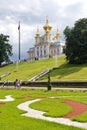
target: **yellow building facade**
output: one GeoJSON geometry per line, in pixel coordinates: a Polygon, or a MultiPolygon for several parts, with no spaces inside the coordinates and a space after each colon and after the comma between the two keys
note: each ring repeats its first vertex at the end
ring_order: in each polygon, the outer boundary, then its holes
{"type": "Polygon", "coordinates": [[[48,19],[47,17],[46,20],[44,27],[43,25],[44,33],[44,35],[41,35],[38,27],[37,30],[35,38],[35,42],[34,47],[30,48],[28,52],[29,58],[27,59],[32,60],[37,60],[47,58],[58,56],[64,53],[63,52],[65,46],[64,42],[61,42],[61,39],[60,34],[57,27],[55,35],[53,35],[51,34],[52,26],[49,24],[48,19]]]}

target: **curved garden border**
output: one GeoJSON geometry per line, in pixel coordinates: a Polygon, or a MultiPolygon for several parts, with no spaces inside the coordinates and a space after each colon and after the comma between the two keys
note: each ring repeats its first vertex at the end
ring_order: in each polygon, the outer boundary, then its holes
{"type": "Polygon", "coordinates": [[[58,118],[46,117],[43,115],[45,112],[37,110],[35,110],[29,107],[30,104],[41,100],[42,99],[34,99],[36,100],[27,101],[18,105],[17,107],[22,110],[27,111],[27,113],[21,115],[24,115],[22,116],[33,117],[34,118],[46,120],[58,123],[63,124],[70,126],[73,126],[81,128],[87,129],[87,123],[82,123],[74,121],[69,120],[71,119],[63,118],[58,118]]]}

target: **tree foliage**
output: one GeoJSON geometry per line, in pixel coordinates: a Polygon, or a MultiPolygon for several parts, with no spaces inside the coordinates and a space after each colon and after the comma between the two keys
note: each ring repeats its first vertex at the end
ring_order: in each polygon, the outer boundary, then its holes
{"type": "Polygon", "coordinates": [[[0,35],[0,65],[1,67],[1,63],[4,62],[9,62],[10,58],[9,60],[9,56],[11,56],[12,54],[12,47],[9,43],[9,36],[1,34],[0,35]]]}
{"type": "Polygon", "coordinates": [[[67,26],[64,31],[64,33],[66,40],[66,57],[70,64],[71,63],[79,63],[77,64],[83,63],[87,63],[87,18],[82,18],[84,19],[79,19],[79,20],[75,22],[74,27],[70,28],[67,26]]]}

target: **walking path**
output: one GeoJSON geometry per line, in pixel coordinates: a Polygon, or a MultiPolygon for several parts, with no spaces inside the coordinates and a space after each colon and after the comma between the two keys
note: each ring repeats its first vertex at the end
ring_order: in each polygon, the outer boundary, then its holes
{"type": "Polygon", "coordinates": [[[16,100],[10,96],[12,95],[9,95],[5,96],[5,99],[0,99],[0,102],[5,102],[12,101],[16,100]]]}
{"type": "MultiPolygon", "coordinates": [[[[81,114],[81,109],[82,106],[82,111],[85,111],[83,110],[87,111],[87,106],[83,104],[76,102],[70,101],[66,101],[66,103],[72,105],[70,106],[74,107],[73,112],[70,114],[66,116],[65,117],[65,118],[60,118],[46,117],[43,115],[45,112],[37,110],[35,110],[29,107],[30,104],[36,102],[36,101],[40,101],[42,99],[37,99],[29,101],[19,104],[17,107],[22,110],[27,111],[27,113],[21,115],[25,116],[32,117],[34,118],[46,120],[58,123],[63,124],[70,126],[73,126],[85,129],[87,129],[87,123],[83,123],[74,121],[72,121],[69,119],[66,118],[72,118],[70,117],[76,116],[72,114],[75,113],[77,113],[76,111],[76,107],[74,106],[78,105],[76,106],[80,107],[80,109],[79,108],[78,109],[80,112],[81,114]]],[[[0,99],[0,102],[5,102],[12,101],[16,100],[10,96],[12,95],[8,95],[4,97],[7,99],[0,99]]],[[[79,113],[79,112],[78,110],[78,115],[79,113]]]]}
{"type": "Polygon", "coordinates": [[[65,116],[63,117],[67,118],[71,118],[75,116],[77,116],[85,112],[87,112],[87,105],[84,104],[79,102],[68,100],[66,100],[65,103],[70,105],[72,108],[72,112],[65,116]]]}
{"type": "Polygon", "coordinates": [[[17,107],[22,110],[27,111],[27,113],[21,115],[24,115],[22,116],[33,117],[34,118],[46,120],[58,123],[63,124],[70,126],[73,126],[85,129],[87,129],[87,123],[82,123],[74,121],[69,120],[71,119],[64,118],[60,118],[46,117],[43,115],[45,112],[37,110],[35,110],[29,107],[30,104],[41,100],[42,99],[37,99],[29,101],[19,104],[17,107]]]}

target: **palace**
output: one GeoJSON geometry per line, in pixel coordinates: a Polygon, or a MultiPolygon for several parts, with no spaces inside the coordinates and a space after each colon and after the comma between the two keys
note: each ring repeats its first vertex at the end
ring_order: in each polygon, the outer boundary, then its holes
{"type": "Polygon", "coordinates": [[[48,18],[46,18],[46,22],[44,26],[43,27],[44,31],[45,31],[44,35],[40,35],[39,28],[37,28],[37,30],[35,38],[35,43],[34,47],[30,48],[28,52],[29,58],[29,60],[37,60],[47,58],[53,57],[63,54],[65,46],[64,42],[61,42],[60,35],[59,31],[58,30],[57,28],[55,36],[51,34],[51,32],[52,26],[49,25],[48,18]]]}

